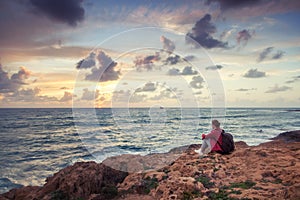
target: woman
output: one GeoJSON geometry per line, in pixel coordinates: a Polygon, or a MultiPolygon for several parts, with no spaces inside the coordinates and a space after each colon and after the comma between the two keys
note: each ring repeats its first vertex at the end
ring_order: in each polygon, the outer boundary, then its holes
{"type": "Polygon", "coordinates": [[[208,135],[202,134],[202,138],[203,142],[202,141],[201,149],[194,151],[200,154],[200,156],[203,156],[205,154],[207,154],[212,151],[222,151],[222,149],[218,143],[220,143],[222,146],[222,135],[221,137],[222,129],[220,128],[220,124],[218,120],[212,120],[212,129],[213,129],[208,135]]]}

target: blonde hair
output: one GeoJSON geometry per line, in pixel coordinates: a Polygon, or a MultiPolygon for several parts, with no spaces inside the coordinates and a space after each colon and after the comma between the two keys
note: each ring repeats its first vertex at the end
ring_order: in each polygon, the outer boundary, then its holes
{"type": "Polygon", "coordinates": [[[212,120],[212,124],[218,128],[220,127],[220,122],[217,120],[212,120]]]}

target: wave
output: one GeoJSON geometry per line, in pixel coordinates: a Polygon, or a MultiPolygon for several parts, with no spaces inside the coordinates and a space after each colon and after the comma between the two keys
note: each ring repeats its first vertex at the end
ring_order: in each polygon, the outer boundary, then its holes
{"type": "Polygon", "coordinates": [[[3,193],[13,188],[19,188],[23,187],[23,185],[12,182],[9,178],[3,177],[1,178],[0,179],[0,193],[3,193]]]}

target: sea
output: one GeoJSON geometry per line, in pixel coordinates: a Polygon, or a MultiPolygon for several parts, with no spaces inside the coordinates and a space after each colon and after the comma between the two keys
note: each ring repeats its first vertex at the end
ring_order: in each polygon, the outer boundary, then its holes
{"type": "Polygon", "coordinates": [[[300,130],[300,115],[299,108],[227,108],[217,112],[212,108],[168,108],[158,107],[156,108],[106,108],[92,109],[84,108],[80,109],[32,108],[4,108],[0,110],[0,193],[25,185],[43,185],[46,178],[63,168],[79,161],[93,161],[100,162],[108,157],[128,153],[145,155],[151,153],[162,153],[167,152],[173,148],[190,144],[201,143],[201,133],[208,133],[211,129],[211,119],[219,119],[222,127],[226,132],[232,133],[235,141],[244,141],[249,145],[257,145],[266,141],[282,132],[294,130],[300,130]]]}

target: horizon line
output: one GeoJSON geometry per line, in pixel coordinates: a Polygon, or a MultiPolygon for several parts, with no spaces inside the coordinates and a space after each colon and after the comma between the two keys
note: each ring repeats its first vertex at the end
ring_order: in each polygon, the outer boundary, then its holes
{"type": "MultiPolygon", "coordinates": [[[[150,107],[80,107],[76,108],[70,107],[0,107],[0,109],[127,109],[148,108],[152,108],[150,107]]],[[[273,108],[292,109],[300,109],[300,107],[272,107],[254,106],[239,106],[235,107],[233,106],[229,106],[227,107],[163,107],[163,109],[172,108],[177,108],[190,109],[194,108],[214,109],[218,109],[237,108],[267,108],[271,109],[273,108]]]]}

